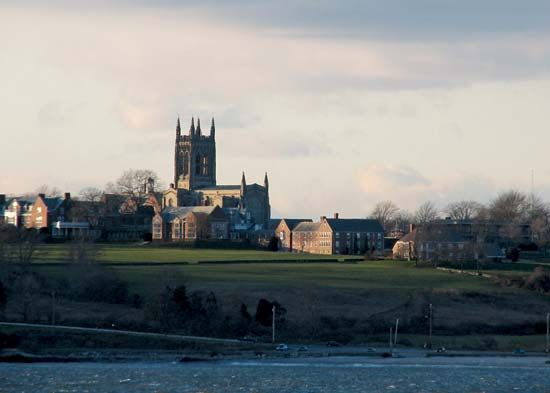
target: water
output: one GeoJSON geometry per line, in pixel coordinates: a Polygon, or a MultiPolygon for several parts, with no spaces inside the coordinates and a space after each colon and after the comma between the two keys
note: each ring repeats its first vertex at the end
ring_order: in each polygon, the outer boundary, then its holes
{"type": "Polygon", "coordinates": [[[550,365],[545,365],[545,358],[488,358],[422,359],[323,358],[319,359],[297,359],[250,361],[224,361],[213,363],[93,363],[59,364],[0,364],[0,392],[34,393],[39,392],[133,392],[198,392],[206,393],[223,392],[343,392],[347,393],[360,392],[488,392],[550,392],[550,365]]]}

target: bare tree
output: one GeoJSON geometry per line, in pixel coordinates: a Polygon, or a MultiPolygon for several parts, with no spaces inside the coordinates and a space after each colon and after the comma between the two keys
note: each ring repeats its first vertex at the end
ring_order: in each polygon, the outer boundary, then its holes
{"type": "Polygon", "coordinates": [[[422,225],[433,221],[438,218],[438,211],[432,201],[427,201],[421,205],[415,213],[415,221],[417,225],[422,225]]]}
{"type": "Polygon", "coordinates": [[[20,228],[10,225],[2,225],[0,228],[0,262],[13,262],[18,263],[21,265],[27,265],[31,263],[35,256],[39,245],[43,240],[39,232],[35,229],[20,228]]]}
{"type": "Polygon", "coordinates": [[[410,224],[414,223],[415,219],[414,214],[406,210],[400,209],[396,214],[394,218],[394,228],[400,230],[407,232],[409,229],[410,224]]]}
{"type": "Polygon", "coordinates": [[[152,179],[157,188],[161,188],[159,177],[154,171],[145,169],[129,169],[124,172],[116,181],[115,183],[109,183],[105,186],[108,192],[118,193],[134,197],[140,197],[146,195],[145,186],[149,179],[152,179]]]}
{"type": "Polygon", "coordinates": [[[101,197],[104,193],[104,191],[98,188],[92,187],[86,187],[82,189],[81,189],[79,193],[79,196],[81,200],[89,202],[96,202],[100,201],[101,197]]]}
{"type": "Polygon", "coordinates": [[[377,203],[374,208],[370,215],[370,217],[379,221],[385,230],[389,229],[388,227],[392,224],[399,210],[398,206],[391,201],[387,200],[383,201],[377,203]]]}
{"type": "Polygon", "coordinates": [[[532,240],[536,243],[538,247],[548,247],[550,244],[550,226],[548,218],[544,217],[535,217],[531,222],[531,226],[532,240]]]}
{"type": "Polygon", "coordinates": [[[528,198],[525,194],[515,190],[510,190],[501,193],[493,200],[491,202],[489,206],[489,215],[491,219],[499,221],[512,222],[519,222],[526,219],[529,211],[530,206],[528,198]]]}
{"type": "Polygon", "coordinates": [[[35,190],[36,195],[37,194],[44,194],[48,197],[61,197],[62,195],[62,190],[55,186],[51,186],[44,184],[40,186],[35,190]]]}
{"type": "Polygon", "coordinates": [[[483,205],[475,201],[471,201],[465,200],[451,203],[446,207],[444,211],[451,219],[456,220],[468,220],[476,218],[479,212],[483,209],[483,205]]]}
{"type": "Polygon", "coordinates": [[[69,254],[69,258],[71,262],[79,264],[89,264],[97,262],[100,257],[102,252],[100,247],[94,244],[92,240],[85,238],[79,238],[74,240],[70,243],[69,254]]]}

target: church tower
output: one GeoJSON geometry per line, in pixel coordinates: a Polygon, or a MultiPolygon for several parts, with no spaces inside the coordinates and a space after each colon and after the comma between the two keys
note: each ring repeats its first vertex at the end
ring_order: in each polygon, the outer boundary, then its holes
{"type": "Polygon", "coordinates": [[[216,186],[216,158],[215,135],[215,128],[214,119],[212,119],[210,135],[203,135],[201,128],[200,119],[197,119],[197,124],[195,128],[194,118],[192,118],[188,135],[182,135],[179,117],[178,117],[176,130],[175,153],[174,164],[175,168],[174,183],[178,189],[192,190],[204,187],[216,186]]]}

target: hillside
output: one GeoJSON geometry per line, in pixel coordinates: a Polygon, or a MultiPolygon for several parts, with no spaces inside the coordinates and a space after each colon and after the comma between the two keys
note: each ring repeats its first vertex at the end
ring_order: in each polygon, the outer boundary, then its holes
{"type": "MultiPolygon", "coordinates": [[[[506,341],[504,337],[543,334],[545,313],[550,309],[550,297],[527,290],[500,286],[487,278],[442,272],[427,266],[417,267],[412,263],[390,261],[306,262],[273,262],[251,261],[258,251],[190,250],[152,250],[150,264],[143,265],[147,257],[140,250],[129,248],[126,256],[119,249],[108,257],[104,253],[101,260],[106,264],[34,263],[28,268],[36,278],[32,310],[27,313],[27,320],[46,323],[51,320],[51,291],[55,288],[56,323],[82,326],[113,327],[145,331],[163,331],[234,338],[249,335],[270,338],[270,326],[254,321],[259,299],[277,303],[285,312],[278,317],[278,336],[281,340],[296,341],[385,342],[388,329],[399,317],[403,343],[419,345],[425,342],[428,329],[427,311],[429,303],[433,305],[434,343],[454,343],[459,347],[501,349],[521,345],[522,340],[506,341]],[[219,262],[182,264],[154,264],[158,260],[175,261],[183,256],[182,252],[198,261],[214,260],[219,262]],[[180,309],[174,290],[183,286],[187,304],[180,309]],[[130,261],[138,254],[138,264],[130,261]],[[246,308],[247,317],[242,311],[243,304],[246,308]],[[484,336],[475,340],[472,335],[484,336]]],[[[14,283],[5,312],[6,319],[23,321],[21,299],[16,297],[14,283]]],[[[263,259],[272,260],[274,256],[288,258],[290,254],[265,254],[263,259]]],[[[525,340],[536,347],[544,344],[543,340],[525,340]]]]}

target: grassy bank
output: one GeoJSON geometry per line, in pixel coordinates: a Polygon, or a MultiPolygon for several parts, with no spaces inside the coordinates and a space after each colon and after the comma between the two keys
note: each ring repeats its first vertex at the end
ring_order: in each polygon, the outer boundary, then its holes
{"type": "MultiPolygon", "coordinates": [[[[344,259],[344,257],[289,253],[272,252],[263,250],[211,249],[182,248],[157,246],[149,244],[140,246],[132,245],[106,245],[98,244],[93,246],[99,250],[98,261],[104,263],[116,264],[135,263],[195,263],[203,261],[231,262],[236,261],[285,261],[333,260],[344,259]]],[[[49,245],[41,245],[36,252],[36,263],[56,263],[68,261],[70,257],[71,248],[70,244],[51,244],[49,245]]],[[[346,259],[362,259],[355,257],[346,256],[346,259]]]]}
{"type": "MultiPolygon", "coordinates": [[[[417,267],[413,263],[390,261],[354,261],[350,263],[310,260],[319,256],[300,255],[304,261],[285,262],[284,258],[296,258],[296,254],[273,253],[249,250],[207,250],[118,246],[104,249],[99,265],[103,275],[111,275],[124,284],[128,295],[120,301],[91,301],[86,298],[75,298],[68,289],[85,282],[92,271],[85,266],[53,264],[56,252],[68,252],[65,246],[55,245],[48,250],[46,263],[31,264],[30,270],[40,276],[41,287],[35,301],[36,308],[33,321],[47,323],[51,314],[51,287],[55,286],[57,293],[55,302],[57,323],[76,326],[109,327],[113,325],[122,329],[149,331],[163,331],[186,334],[193,328],[196,334],[200,329],[185,324],[185,319],[171,322],[158,313],[172,312],[169,305],[158,303],[170,298],[170,291],[179,286],[185,286],[189,294],[201,294],[203,305],[210,292],[215,293],[218,319],[215,325],[210,324],[208,334],[232,338],[250,334],[268,339],[271,329],[259,325],[253,320],[260,298],[278,302],[286,311],[278,326],[278,337],[282,340],[297,340],[309,342],[337,341],[355,343],[385,340],[389,327],[399,318],[402,338],[410,337],[410,345],[422,345],[428,330],[426,314],[428,305],[432,303],[434,336],[441,337],[441,345],[469,349],[509,349],[515,345],[512,339],[499,340],[504,337],[534,336],[543,334],[545,315],[550,309],[550,297],[522,289],[500,286],[486,278],[439,271],[428,266],[417,267]],[[252,318],[244,328],[240,326],[242,305],[246,306],[252,318]],[[181,261],[217,261],[221,263],[173,263],[181,261]],[[146,266],[130,262],[151,262],[146,266]],[[160,259],[168,263],[155,265],[160,259]]],[[[22,321],[22,312],[16,296],[10,293],[5,313],[6,320],[22,321]]]]}

